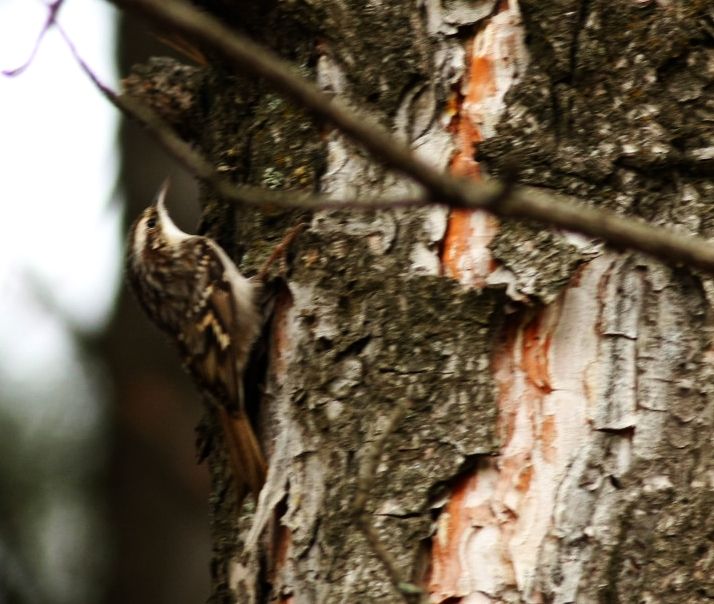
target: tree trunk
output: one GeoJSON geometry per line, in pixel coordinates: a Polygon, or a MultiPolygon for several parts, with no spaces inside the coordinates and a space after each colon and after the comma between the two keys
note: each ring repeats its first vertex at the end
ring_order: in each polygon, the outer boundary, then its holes
{"type": "MultiPolygon", "coordinates": [[[[214,548],[212,602],[396,602],[416,600],[408,584],[421,586],[433,602],[699,602],[714,597],[713,489],[710,321],[711,279],[684,267],[673,269],[627,251],[614,251],[577,235],[440,207],[361,213],[350,210],[301,214],[231,208],[203,191],[204,229],[252,272],[292,223],[310,221],[297,243],[273,319],[266,379],[260,399],[260,435],[270,459],[269,477],[257,505],[237,513],[221,454],[213,455],[212,527],[214,548]],[[357,503],[366,489],[366,529],[357,503]]],[[[714,12],[709,1],[487,1],[275,2],[204,5],[296,64],[304,76],[368,112],[434,166],[477,179],[484,170],[691,233],[711,236],[714,61],[714,12]]],[[[237,180],[272,188],[318,190],[338,197],[411,196],[417,189],[253,79],[233,72],[211,56],[184,84],[193,103],[174,122],[214,163],[237,180]]]]}

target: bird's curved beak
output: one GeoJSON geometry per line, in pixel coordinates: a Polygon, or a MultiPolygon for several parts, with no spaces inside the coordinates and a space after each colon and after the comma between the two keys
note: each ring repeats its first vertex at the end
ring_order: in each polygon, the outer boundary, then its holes
{"type": "Polygon", "coordinates": [[[165,205],[165,199],[170,185],[168,177],[163,183],[155,199],[154,206],[157,211],[158,221],[160,230],[164,238],[171,244],[177,243],[189,237],[189,235],[180,230],[174,223],[169,215],[165,205]]]}
{"type": "Polygon", "coordinates": [[[168,214],[165,203],[170,184],[170,179],[166,178],[164,181],[157,194],[153,204],[157,211],[159,222],[162,226],[162,230],[167,225],[171,225],[173,224],[168,214]]]}
{"type": "Polygon", "coordinates": [[[167,177],[162,184],[156,196],[154,201],[154,205],[161,211],[162,209],[165,213],[165,199],[167,194],[170,187],[170,179],[167,177]]]}

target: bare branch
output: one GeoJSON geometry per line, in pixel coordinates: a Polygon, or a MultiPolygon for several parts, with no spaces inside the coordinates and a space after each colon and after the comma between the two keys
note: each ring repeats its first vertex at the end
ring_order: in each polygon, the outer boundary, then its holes
{"type": "Polygon", "coordinates": [[[376,479],[377,467],[387,440],[402,420],[410,407],[410,401],[404,400],[393,409],[382,432],[365,450],[359,468],[357,487],[357,492],[353,501],[352,510],[357,524],[364,534],[371,548],[384,567],[393,585],[406,602],[412,602],[416,596],[422,595],[423,591],[417,586],[403,579],[396,564],[391,555],[385,547],[373,525],[369,514],[366,509],[367,500],[376,479]]]}

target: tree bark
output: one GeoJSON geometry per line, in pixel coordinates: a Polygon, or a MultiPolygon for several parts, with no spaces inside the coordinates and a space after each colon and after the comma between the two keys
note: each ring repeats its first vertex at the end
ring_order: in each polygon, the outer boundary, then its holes
{"type": "MultiPolygon", "coordinates": [[[[256,506],[237,511],[219,446],[212,456],[213,602],[396,602],[418,600],[406,584],[419,585],[433,602],[700,602],[713,596],[711,526],[713,505],[710,277],[684,267],[672,269],[635,254],[611,249],[569,233],[497,221],[481,213],[434,208],[374,212],[324,211],[311,215],[230,207],[205,190],[202,231],[215,237],[248,273],[255,271],[291,223],[308,220],[311,227],[300,236],[275,308],[265,381],[259,397],[260,433],[271,463],[267,483],[256,506]]],[[[483,2],[394,0],[388,3],[275,1],[266,3],[203,3],[206,8],[288,59],[321,87],[363,108],[436,167],[470,177],[505,174],[527,184],[575,196],[589,203],[711,238],[714,59],[714,15],[710,3],[583,0],[483,2]]],[[[414,195],[416,188],[254,80],[232,71],[211,56],[182,83],[191,102],[171,122],[234,180],[271,188],[318,190],[338,197],[414,195]]],[[[163,63],[148,78],[177,67],[163,63]]]]}

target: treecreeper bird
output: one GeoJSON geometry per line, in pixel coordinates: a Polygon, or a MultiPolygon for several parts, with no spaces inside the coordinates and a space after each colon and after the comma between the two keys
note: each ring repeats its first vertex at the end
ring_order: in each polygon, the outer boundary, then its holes
{"type": "Polygon", "coordinates": [[[243,376],[252,347],[261,330],[262,320],[257,304],[261,286],[259,281],[244,277],[219,244],[207,237],[187,234],[179,229],[169,216],[164,203],[169,184],[165,181],[154,203],[145,210],[132,225],[128,238],[126,263],[128,279],[134,292],[150,319],[177,344],[183,363],[196,382],[203,396],[216,410],[222,426],[240,497],[248,489],[257,497],[265,481],[266,461],[245,408],[243,376]]]}

